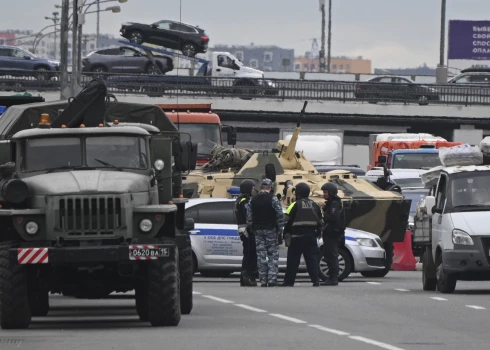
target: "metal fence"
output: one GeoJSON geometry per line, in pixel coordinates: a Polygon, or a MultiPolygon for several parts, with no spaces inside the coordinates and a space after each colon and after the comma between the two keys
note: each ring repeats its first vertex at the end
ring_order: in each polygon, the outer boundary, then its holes
{"type": "MultiPolygon", "coordinates": [[[[420,104],[421,105],[433,104],[458,105],[490,105],[490,85],[447,84],[443,85],[427,84],[400,84],[341,81],[307,81],[276,79],[258,80],[250,80],[242,78],[224,78],[179,76],[173,75],[145,75],[135,74],[131,75],[86,73],[82,75],[81,85],[84,86],[95,77],[102,77],[106,82],[109,92],[115,94],[136,94],[157,97],[168,95],[219,97],[240,98],[244,99],[269,98],[280,100],[309,100],[351,102],[420,104]]],[[[58,72],[0,71],[0,91],[29,92],[60,91],[60,78],[58,72]]]]}

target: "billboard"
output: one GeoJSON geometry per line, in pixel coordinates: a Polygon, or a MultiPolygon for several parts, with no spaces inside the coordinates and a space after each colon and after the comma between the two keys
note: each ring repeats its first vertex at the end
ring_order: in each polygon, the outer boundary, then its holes
{"type": "Polygon", "coordinates": [[[490,21],[478,21],[456,20],[449,20],[448,47],[448,60],[490,60],[490,21]]]}

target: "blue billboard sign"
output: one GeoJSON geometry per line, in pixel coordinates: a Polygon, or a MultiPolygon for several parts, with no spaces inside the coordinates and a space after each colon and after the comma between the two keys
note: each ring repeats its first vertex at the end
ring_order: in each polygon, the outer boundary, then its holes
{"type": "Polygon", "coordinates": [[[448,47],[448,60],[490,60],[490,21],[478,21],[456,20],[449,20],[448,47]]]}

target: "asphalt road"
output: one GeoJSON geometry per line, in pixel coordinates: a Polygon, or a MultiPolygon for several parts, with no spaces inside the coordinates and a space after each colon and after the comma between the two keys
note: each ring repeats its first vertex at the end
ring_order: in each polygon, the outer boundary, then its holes
{"type": "Polygon", "coordinates": [[[205,279],[196,274],[194,306],[192,313],[183,317],[178,327],[166,328],[153,328],[139,320],[134,309],[134,300],[130,294],[115,294],[104,300],[85,300],[55,296],[51,297],[51,311],[46,318],[34,318],[30,329],[18,331],[0,331],[0,349],[58,350],[154,349],[188,349],[197,348],[201,350],[230,349],[318,349],[368,350],[381,349],[393,350],[456,349],[486,349],[490,340],[488,329],[490,318],[490,282],[459,282],[455,293],[450,295],[421,291],[421,272],[391,272],[387,277],[380,279],[367,279],[355,274],[337,287],[313,288],[305,277],[300,278],[295,288],[240,288],[237,277],[205,279]]]}

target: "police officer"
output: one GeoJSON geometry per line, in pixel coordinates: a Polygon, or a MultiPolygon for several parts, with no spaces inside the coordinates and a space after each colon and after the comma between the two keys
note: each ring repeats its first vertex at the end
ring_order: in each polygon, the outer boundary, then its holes
{"type": "Polygon", "coordinates": [[[338,281],[339,266],[338,263],[338,251],[339,245],[345,245],[345,214],[341,200],[338,196],[338,191],[337,186],[333,183],[329,182],[322,186],[323,195],[326,200],[323,210],[324,221],[326,225],[323,231],[324,255],[329,271],[329,278],[321,285],[332,286],[338,286],[338,281]]]}
{"type": "Polygon", "coordinates": [[[288,208],[285,216],[287,223],[284,232],[291,233],[291,243],[288,249],[287,258],[287,268],[285,280],[282,286],[294,286],[295,280],[301,257],[303,254],[309,275],[314,287],[319,286],[318,269],[318,259],[317,261],[318,250],[317,237],[321,235],[322,221],[322,215],[321,208],[314,202],[308,198],[310,194],[310,186],[305,183],[298,183],[295,188],[296,201],[291,204],[288,208]]]}
{"type": "Polygon", "coordinates": [[[272,181],[266,178],[262,180],[259,193],[254,196],[247,207],[247,231],[251,230],[255,233],[258,270],[261,283],[261,287],[272,287],[277,286],[277,280],[279,256],[279,238],[282,234],[284,226],[284,215],[278,198],[271,193],[272,185],[272,181]]]}
{"type": "Polygon", "coordinates": [[[243,255],[240,282],[240,286],[257,286],[257,283],[255,279],[255,275],[257,268],[257,261],[256,248],[255,235],[252,230],[247,230],[247,223],[246,221],[247,209],[255,187],[255,183],[251,180],[243,180],[240,185],[240,195],[236,201],[235,210],[239,233],[243,248],[243,255]]]}

